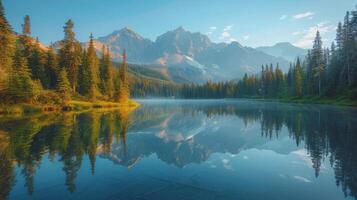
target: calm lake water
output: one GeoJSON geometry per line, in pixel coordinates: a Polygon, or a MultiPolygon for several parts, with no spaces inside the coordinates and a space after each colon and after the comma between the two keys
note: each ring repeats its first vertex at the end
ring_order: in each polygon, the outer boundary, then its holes
{"type": "Polygon", "coordinates": [[[247,101],[223,100],[192,101],[156,100],[144,100],[140,108],[130,113],[126,110],[116,111],[101,111],[78,114],[45,115],[13,120],[0,119],[0,199],[31,199],[42,200],[83,199],[87,200],[134,199],[174,200],[179,199],[190,199],[207,200],[211,199],[254,200],[268,199],[273,200],[326,200],[357,199],[357,110],[352,108],[310,105],[300,105],[247,101]]]}

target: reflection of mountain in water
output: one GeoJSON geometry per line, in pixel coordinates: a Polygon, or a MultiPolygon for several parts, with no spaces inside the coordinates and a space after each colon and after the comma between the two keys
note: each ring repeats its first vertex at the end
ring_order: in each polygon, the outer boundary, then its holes
{"type": "Polygon", "coordinates": [[[132,166],[143,158],[155,153],[158,158],[167,163],[182,167],[191,163],[201,163],[208,159],[212,153],[225,153],[238,154],[241,150],[253,148],[274,150],[275,152],[287,154],[302,147],[306,148],[310,156],[316,176],[319,176],[321,163],[327,156],[331,161],[331,166],[335,169],[337,185],[342,184],[346,195],[355,196],[357,188],[353,186],[356,179],[351,178],[357,171],[357,159],[352,159],[357,152],[357,148],[353,145],[357,138],[353,133],[357,130],[357,116],[355,110],[324,106],[298,106],[286,104],[271,103],[233,102],[228,102],[218,105],[214,102],[190,105],[185,103],[179,106],[171,105],[165,105],[159,108],[147,106],[136,112],[134,118],[138,119],[142,116],[152,116],[156,119],[155,123],[147,124],[138,120],[137,125],[130,129],[126,142],[126,152],[123,153],[121,144],[114,144],[109,158],[124,166],[132,166]],[[296,145],[292,145],[286,141],[287,137],[294,140],[296,145]],[[281,145],[273,145],[278,143],[281,145]]]}
{"type": "Polygon", "coordinates": [[[63,172],[66,176],[65,183],[68,190],[72,192],[76,190],[75,181],[84,156],[88,156],[91,164],[92,173],[95,173],[96,158],[98,154],[126,167],[131,167],[144,158],[153,154],[166,163],[181,167],[193,163],[201,163],[205,161],[214,153],[224,153],[237,154],[242,150],[254,148],[261,149],[267,149],[286,154],[304,147],[310,155],[315,174],[318,177],[322,160],[329,159],[335,172],[336,184],[341,185],[345,194],[353,197],[357,197],[357,179],[355,175],[357,171],[357,148],[355,144],[357,140],[357,115],[356,110],[323,106],[300,106],[285,104],[242,101],[209,101],[155,102],[146,102],[131,115],[124,110],[113,112],[56,115],[31,117],[27,119],[7,120],[0,120],[0,199],[6,199],[14,183],[16,176],[14,170],[15,164],[20,167],[29,194],[34,193],[34,178],[44,156],[48,154],[51,159],[58,157],[63,164],[63,172]],[[290,145],[292,140],[297,145],[290,145]]]}

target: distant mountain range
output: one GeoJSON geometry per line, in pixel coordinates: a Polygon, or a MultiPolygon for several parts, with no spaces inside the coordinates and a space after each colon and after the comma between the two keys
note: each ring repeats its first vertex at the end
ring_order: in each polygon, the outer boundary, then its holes
{"type": "Polygon", "coordinates": [[[205,35],[198,32],[193,33],[188,31],[181,27],[158,36],[156,40],[152,41],[141,36],[130,28],[126,27],[118,31],[115,31],[107,36],[101,37],[95,40],[95,46],[98,52],[102,52],[102,46],[105,45],[109,47],[114,61],[120,61],[123,50],[126,49],[128,62],[148,66],[146,67],[154,66],[155,69],[166,73],[174,82],[192,82],[201,83],[210,80],[216,81],[237,79],[242,77],[246,73],[251,74],[258,73],[261,69],[261,64],[278,63],[284,71],[288,71],[289,62],[293,61],[297,56],[302,56],[306,54],[306,50],[294,46],[289,43],[280,43],[271,47],[263,47],[255,48],[245,47],[237,42],[228,43],[214,43],[205,35]]]}
{"type": "Polygon", "coordinates": [[[297,57],[303,57],[307,55],[307,50],[294,46],[290,43],[286,42],[281,42],[283,43],[278,43],[273,46],[268,46],[255,48],[258,50],[270,55],[277,57],[282,58],[288,61],[292,62],[296,61],[297,57]]]}

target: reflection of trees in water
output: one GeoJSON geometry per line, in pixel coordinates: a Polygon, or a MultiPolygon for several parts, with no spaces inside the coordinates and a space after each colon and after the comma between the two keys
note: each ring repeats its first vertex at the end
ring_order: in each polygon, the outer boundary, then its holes
{"type": "MultiPolygon", "coordinates": [[[[234,105],[228,104],[198,104],[193,107],[189,105],[172,106],[168,105],[152,107],[144,107],[134,112],[132,119],[129,114],[130,110],[121,109],[117,112],[88,113],[79,115],[71,114],[65,114],[58,116],[46,116],[2,122],[0,126],[0,184],[0,198],[6,199],[15,181],[14,167],[16,164],[20,167],[29,195],[34,191],[35,174],[44,155],[48,154],[52,161],[58,156],[63,164],[63,170],[66,176],[65,184],[70,192],[75,191],[75,181],[78,172],[81,167],[83,157],[88,155],[91,166],[91,172],[95,173],[95,160],[98,153],[109,156],[113,153],[112,146],[115,139],[120,145],[121,151],[119,155],[129,163],[135,161],[134,157],[146,148],[150,149],[147,156],[156,151],[162,160],[169,163],[176,163],[181,166],[191,162],[196,162],[207,159],[210,154],[218,149],[207,149],[201,145],[196,147],[193,140],[186,143],[180,143],[180,149],[175,141],[163,142],[158,138],[143,138],[139,142],[139,137],[127,144],[127,132],[129,128],[133,131],[138,131],[153,127],[160,127],[164,120],[172,117],[173,113],[180,113],[184,116],[194,116],[210,118],[214,116],[235,116],[240,118],[246,126],[252,123],[261,123],[261,137],[276,138],[283,129],[287,129],[291,138],[299,145],[304,144],[311,158],[316,176],[319,175],[321,164],[324,159],[329,159],[331,164],[335,171],[336,184],[341,186],[346,195],[357,196],[357,144],[357,137],[355,133],[357,129],[357,118],[355,112],[331,107],[305,106],[300,107],[286,104],[267,103],[241,104],[234,105]]],[[[232,145],[237,144],[232,141],[232,145]]]]}
{"type": "MultiPolygon", "coordinates": [[[[257,122],[261,124],[261,133],[263,137],[271,138],[278,137],[284,126],[288,131],[290,137],[295,140],[297,146],[304,144],[311,159],[313,167],[315,171],[315,177],[319,176],[322,160],[329,159],[332,166],[335,172],[336,184],[341,186],[346,196],[349,195],[357,198],[357,135],[355,134],[357,130],[357,114],[355,110],[348,108],[338,108],[326,106],[299,106],[286,104],[272,103],[242,103],[234,105],[229,103],[223,104],[207,103],[209,104],[195,104],[193,107],[189,105],[182,105],[178,107],[172,106],[162,106],[155,108],[140,109],[136,114],[144,116],[148,119],[158,119],[167,113],[177,112],[181,112],[187,115],[198,115],[202,113],[208,117],[219,115],[222,116],[236,116],[243,120],[245,125],[257,122]]],[[[141,125],[146,125],[142,121],[141,125]]]]}
{"type": "Polygon", "coordinates": [[[0,199],[6,199],[15,181],[14,168],[16,164],[22,168],[21,173],[24,177],[26,187],[30,196],[34,191],[35,172],[39,167],[44,155],[48,154],[50,159],[54,161],[57,155],[60,157],[60,161],[63,162],[63,170],[66,176],[65,184],[70,192],[75,192],[75,181],[78,172],[81,167],[83,157],[87,155],[90,161],[92,173],[94,173],[96,154],[100,151],[107,153],[111,151],[111,146],[113,142],[114,134],[118,135],[118,140],[125,140],[126,132],[128,128],[130,110],[124,110],[124,111],[100,113],[93,112],[77,115],[68,113],[58,116],[46,116],[29,119],[24,119],[1,122],[0,129],[5,131],[0,131],[0,199]]]}
{"type": "Polygon", "coordinates": [[[9,145],[10,143],[10,139],[7,132],[0,131],[0,183],[0,199],[6,199],[10,192],[13,185],[15,181],[15,173],[13,168],[13,164],[11,158],[9,145]]]}
{"type": "Polygon", "coordinates": [[[335,171],[336,181],[336,185],[341,185],[345,195],[357,197],[357,133],[357,112],[346,109],[339,109],[331,107],[307,106],[299,107],[286,104],[265,103],[255,105],[254,110],[250,107],[236,106],[232,111],[232,107],[227,106],[227,112],[222,112],[222,107],[215,111],[214,107],[203,107],[198,110],[207,114],[207,116],[230,113],[243,119],[246,123],[253,122],[260,122],[261,126],[262,135],[271,139],[275,134],[277,138],[279,133],[285,126],[288,130],[291,138],[295,139],[297,146],[303,142],[311,158],[316,177],[318,177],[323,159],[329,159],[331,164],[335,171]]]}

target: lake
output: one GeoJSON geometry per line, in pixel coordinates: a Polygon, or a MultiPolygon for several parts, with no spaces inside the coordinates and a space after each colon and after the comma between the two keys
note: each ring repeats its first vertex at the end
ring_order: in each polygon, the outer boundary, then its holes
{"type": "Polygon", "coordinates": [[[357,109],[345,107],[314,105],[301,105],[241,100],[140,100],[142,106],[135,111],[121,110],[100,110],[93,112],[52,114],[13,119],[0,118],[0,199],[49,199],[54,200],[61,199],[101,199],[105,200],[116,199],[171,199],[192,199],[207,200],[211,199],[254,200],[268,199],[273,200],[328,200],[357,199],[357,109]]]}

